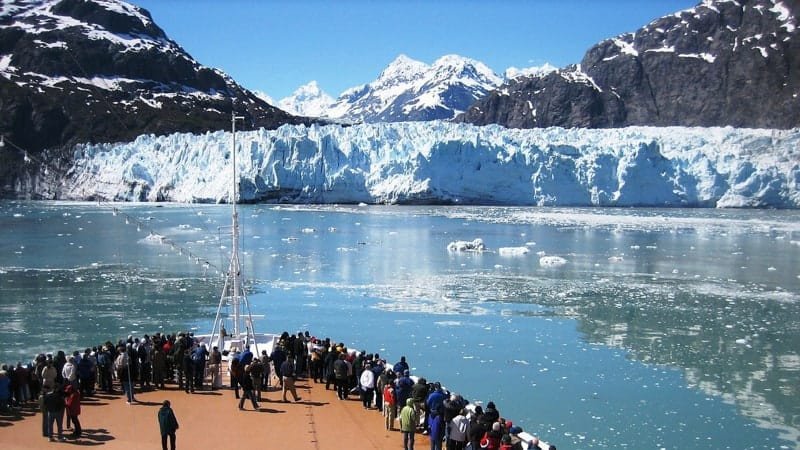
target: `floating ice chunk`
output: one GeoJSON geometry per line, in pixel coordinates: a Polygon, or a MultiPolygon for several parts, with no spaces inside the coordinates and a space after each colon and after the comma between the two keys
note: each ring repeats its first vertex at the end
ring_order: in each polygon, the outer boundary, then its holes
{"type": "Polygon", "coordinates": [[[313,228],[307,227],[301,229],[301,232],[307,234],[315,233],[317,231],[313,228]]]}
{"type": "Polygon", "coordinates": [[[502,256],[522,256],[530,252],[527,247],[502,247],[498,249],[498,253],[502,256]]]}
{"type": "Polygon", "coordinates": [[[358,205],[360,207],[364,207],[368,206],[367,204],[363,202],[359,202],[358,205]]]}
{"type": "Polygon", "coordinates": [[[544,251],[539,251],[538,253],[537,251],[537,256],[538,256],[542,257],[546,255],[546,252],[544,251]]]}
{"type": "Polygon", "coordinates": [[[747,343],[747,340],[743,338],[742,338],[735,340],[736,344],[743,345],[747,343]]]}
{"type": "Polygon", "coordinates": [[[622,262],[624,261],[624,257],[620,256],[612,256],[608,258],[608,261],[613,263],[622,262]]]}
{"type": "Polygon", "coordinates": [[[545,256],[540,258],[539,262],[540,266],[545,267],[559,267],[565,265],[568,261],[562,257],[556,256],[545,256]]]}
{"type": "MultiPolygon", "coordinates": [[[[790,244],[793,245],[800,246],[800,241],[794,240],[790,240],[790,244]]],[[[17,216],[15,213],[15,217],[17,216]]]]}
{"type": "Polygon", "coordinates": [[[536,246],[536,242],[530,241],[525,243],[525,246],[530,247],[536,246]]]}
{"type": "Polygon", "coordinates": [[[487,250],[481,238],[477,238],[472,241],[456,241],[449,243],[447,247],[448,251],[454,252],[463,251],[474,251],[479,252],[487,250]]]}
{"type": "Polygon", "coordinates": [[[776,271],[777,269],[775,267],[771,266],[766,270],[771,271],[776,271]]]}
{"type": "MultiPolygon", "coordinates": [[[[13,217],[18,218],[23,217],[23,214],[19,213],[15,213],[14,215],[13,213],[13,217]]],[[[794,244],[794,241],[793,242],[794,244]]]]}

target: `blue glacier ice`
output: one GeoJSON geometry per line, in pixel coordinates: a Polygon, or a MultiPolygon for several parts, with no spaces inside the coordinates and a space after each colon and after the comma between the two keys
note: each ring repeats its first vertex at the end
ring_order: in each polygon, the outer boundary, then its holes
{"type": "MultiPolygon", "coordinates": [[[[731,128],[633,127],[618,129],[570,129],[554,128],[523,130],[435,121],[367,124],[352,126],[284,126],[277,129],[238,132],[236,136],[240,200],[250,202],[326,203],[402,203],[594,206],[742,207],[800,208],[800,130],[738,129],[731,128]]],[[[134,142],[77,146],[68,179],[60,188],[59,197],[70,199],[98,198],[129,201],[224,202],[230,199],[232,133],[222,131],[204,134],[140,135],[134,142]]]]}

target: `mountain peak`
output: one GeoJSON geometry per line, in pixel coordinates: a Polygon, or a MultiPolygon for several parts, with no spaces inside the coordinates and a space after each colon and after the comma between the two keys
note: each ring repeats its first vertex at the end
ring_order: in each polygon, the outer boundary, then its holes
{"type": "Polygon", "coordinates": [[[310,117],[318,117],[323,116],[329,107],[333,104],[335,100],[321,89],[315,79],[299,87],[290,96],[283,99],[278,102],[278,107],[292,114],[310,117]]]}
{"type": "Polygon", "coordinates": [[[380,80],[400,82],[412,80],[419,77],[421,73],[428,69],[428,66],[424,63],[410,58],[404,54],[400,54],[383,70],[376,81],[380,80]]]}

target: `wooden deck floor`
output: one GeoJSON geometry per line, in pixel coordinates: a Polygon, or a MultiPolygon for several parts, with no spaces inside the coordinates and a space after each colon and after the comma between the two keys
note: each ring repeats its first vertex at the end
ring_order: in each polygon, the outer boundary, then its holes
{"type": "MultiPolygon", "coordinates": [[[[311,380],[297,380],[298,395],[303,399],[298,403],[282,403],[280,390],[264,392],[259,411],[252,411],[252,404],[246,403],[244,411],[240,411],[232,390],[227,389],[186,394],[172,385],[167,385],[167,390],[136,393],[138,404],[128,405],[122,395],[98,395],[83,401],[80,419],[85,434],[82,438],[61,443],[48,441],[41,433],[41,416],[32,403],[17,415],[0,415],[0,447],[7,450],[48,448],[67,446],[101,446],[106,449],[160,449],[160,437],[156,413],[165,399],[169,399],[180,425],[177,435],[177,448],[185,449],[249,448],[247,441],[253,441],[253,448],[266,449],[330,450],[353,449],[379,449],[400,448],[403,442],[399,432],[385,430],[383,416],[376,410],[365,410],[355,396],[345,401],[338,400],[333,390],[325,390],[324,384],[316,384],[311,380]]],[[[429,448],[427,436],[417,435],[416,443],[419,448],[429,448]]]]}

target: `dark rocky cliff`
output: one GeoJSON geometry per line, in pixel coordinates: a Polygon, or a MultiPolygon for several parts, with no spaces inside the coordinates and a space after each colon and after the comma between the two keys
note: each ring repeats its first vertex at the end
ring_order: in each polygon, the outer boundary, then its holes
{"type": "Polygon", "coordinates": [[[722,126],[787,129],[800,126],[800,43],[796,19],[800,2],[765,0],[703,1],[696,7],[654,21],[637,31],[601,42],[587,51],[580,64],[538,77],[517,79],[499,88],[477,102],[456,120],[480,125],[494,123],[515,128],[527,128],[557,126],[602,128],[635,125],[666,126],[722,126]]]}
{"type": "MultiPolygon", "coordinates": [[[[117,0],[77,0],[43,1],[18,0],[3,3],[0,18],[0,133],[12,142],[54,165],[57,159],[65,163],[70,159],[68,149],[77,142],[112,142],[130,140],[145,133],[200,132],[230,128],[231,109],[246,117],[244,128],[275,128],[285,123],[299,123],[307,120],[292,116],[264,102],[220,71],[200,65],[156,25],[147,11],[117,0]]],[[[0,189],[20,192],[42,168],[23,164],[21,152],[9,151],[9,144],[0,154],[0,189]]]]}

